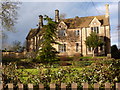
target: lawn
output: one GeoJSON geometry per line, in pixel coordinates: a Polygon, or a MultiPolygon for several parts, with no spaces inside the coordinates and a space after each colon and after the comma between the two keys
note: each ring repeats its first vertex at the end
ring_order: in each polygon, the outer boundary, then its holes
{"type": "MultiPolygon", "coordinates": [[[[41,69],[39,70],[40,69],[17,69],[19,73],[23,73],[23,76],[27,76],[25,75],[30,74],[34,75],[38,74],[41,69]]],[[[51,71],[58,71],[59,69],[63,69],[68,67],[60,67],[58,68],[49,68],[51,71]]],[[[71,69],[72,70],[76,69],[76,70],[80,71],[84,68],[80,67],[76,67],[71,69]]],[[[46,71],[48,68],[43,68],[45,69],[43,69],[41,70],[46,71]]]]}
{"type": "MultiPolygon", "coordinates": [[[[55,62],[52,66],[40,64],[41,63],[34,64],[37,65],[33,68],[15,68],[14,65],[15,65],[14,63],[6,66],[5,71],[5,75],[8,77],[6,78],[5,76],[4,80],[7,83],[11,82],[15,83],[20,82],[26,85],[29,83],[31,83],[35,85],[39,85],[37,84],[42,83],[47,87],[50,83],[56,83],[58,86],[62,81],[62,83],[66,83],[68,85],[73,82],[77,82],[80,85],[81,82],[88,82],[93,83],[97,81],[98,81],[98,79],[102,80],[102,82],[104,82],[109,81],[114,83],[114,81],[112,81],[110,80],[115,80],[115,83],[116,82],[120,81],[120,74],[119,68],[120,64],[120,60],[116,60],[112,59],[108,60],[104,59],[106,60],[101,59],[93,60],[88,59],[90,60],[72,61],[60,61],[56,63],[55,62]],[[70,65],[63,66],[59,63],[69,63],[70,65]],[[117,71],[117,74],[113,72],[113,69],[116,73],[117,71]],[[116,77],[117,79],[113,78],[116,77]],[[108,79],[105,78],[107,77],[108,79]]],[[[25,63],[23,63],[19,65],[23,65],[25,63]]],[[[33,66],[35,65],[31,62],[33,66]]],[[[28,65],[28,63],[25,64],[28,65]]],[[[100,58],[102,58],[101,56],[100,58]]]]}

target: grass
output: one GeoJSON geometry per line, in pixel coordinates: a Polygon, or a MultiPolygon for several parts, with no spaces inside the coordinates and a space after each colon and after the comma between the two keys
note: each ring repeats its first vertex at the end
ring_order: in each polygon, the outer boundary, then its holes
{"type": "MultiPolygon", "coordinates": [[[[88,66],[92,65],[91,64],[96,62],[99,61],[102,63],[105,63],[110,64],[111,62],[110,60],[109,62],[104,60],[99,60],[99,59],[97,60],[89,60],[73,61],[59,61],[58,63],[54,64],[53,68],[52,65],[50,68],[49,64],[46,68],[43,64],[38,64],[36,65],[37,67],[27,69],[25,68],[21,69],[17,69],[17,71],[20,73],[19,76],[17,72],[18,77],[22,83],[25,83],[33,81],[35,82],[36,78],[40,77],[41,74],[41,78],[43,76],[49,75],[47,76],[51,75],[53,78],[55,74],[56,76],[58,72],[62,72],[64,74],[65,72],[65,75],[69,76],[68,74],[72,75],[72,74],[76,73],[75,75],[84,71],[84,67],[86,69],[91,67],[86,67],[88,66]],[[68,63],[72,64],[68,66],[62,66],[58,65],[59,62],[68,63]],[[59,70],[62,69],[64,70],[59,70]],[[54,67],[55,66],[57,67],[54,67]]],[[[26,60],[22,59],[22,61],[28,62],[28,60],[26,60]]],[[[93,58],[91,57],[81,57],[84,58],[93,58]]],[[[102,57],[97,57],[100,58],[104,58],[102,57]]],[[[33,64],[32,62],[29,63],[33,64]]],[[[27,63],[26,65],[28,65],[27,63]]]]}
{"type": "Polygon", "coordinates": [[[90,59],[94,57],[92,57],[81,57],[78,59],[90,59]]]}
{"type": "MultiPolygon", "coordinates": [[[[48,70],[48,68],[44,68],[44,69],[18,69],[18,72],[23,74],[23,76],[29,75],[28,74],[32,74],[32,75],[35,75],[38,74],[40,70],[42,70],[45,71],[48,70]]],[[[59,67],[59,68],[49,68],[51,71],[58,71],[59,69],[65,69],[65,68],[69,68],[68,66],[59,67]]],[[[81,71],[83,68],[82,67],[74,67],[72,68],[72,71],[73,69],[76,69],[76,70],[81,71]]],[[[71,67],[70,68],[71,68],[71,67]]]]}
{"type": "MultiPolygon", "coordinates": [[[[19,70],[17,71],[23,75],[18,76],[23,83],[27,82],[30,77],[30,75],[39,75],[40,70],[38,69],[18,69],[19,70]]],[[[53,71],[58,72],[60,68],[61,69],[70,68],[68,67],[61,67],[57,68],[50,68],[52,72],[55,72],[53,71]]],[[[81,67],[78,68],[77,66],[76,68],[72,68],[73,71],[74,69],[79,71],[79,72],[84,68],[79,68],[81,67]]],[[[44,72],[48,69],[46,68],[42,69],[42,71],[44,72]]]]}
{"type": "MultiPolygon", "coordinates": [[[[18,69],[19,72],[23,72],[23,75],[27,75],[26,74],[29,73],[34,75],[39,73],[39,69],[18,69]],[[26,73],[26,72],[27,72],[28,73],[26,73]]],[[[49,68],[53,71],[57,71],[57,70],[66,68],[68,67],[60,67],[58,68],[49,68]]],[[[76,67],[71,69],[75,69],[79,71],[80,71],[84,68],[76,67]]],[[[43,71],[46,71],[47,69],[48,68],[44,68],[43,71]]]]}

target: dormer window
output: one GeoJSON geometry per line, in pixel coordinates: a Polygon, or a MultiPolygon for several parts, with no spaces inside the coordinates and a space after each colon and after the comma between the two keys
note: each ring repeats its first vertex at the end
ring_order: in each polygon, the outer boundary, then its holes
{"type": "Polygon", "coordinates": [[[96,32],[98,35],[99,31],[99,27],[91,27],[91,31],[94,32],[96,32]]]}
{"type": "Polygon", "coordinates": [[[66,31],[64,30],[59,30],[58,35],[61,36],[65,36],[66,31]]]}
{"type": "Polygon", "coordinates": [[[78,36],[79,36],[79,30],[75,30],[75,35],[78,36]]]}

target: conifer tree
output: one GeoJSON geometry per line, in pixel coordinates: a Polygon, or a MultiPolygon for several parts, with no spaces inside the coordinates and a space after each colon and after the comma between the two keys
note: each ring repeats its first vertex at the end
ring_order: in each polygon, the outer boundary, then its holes
{"type": "Polygon", "coordinates": [[[45,16],[44,20],[47,21],[47,24],[43,26],[42,31],[42,36],[40,37],[42,37],[40,41],[41,41],[40,44],[40,48],[37,55],[37,60],[38,58],[41,62],[46,63],[51,63],[57,60],[57,52],[55,48],[52,46],[57,43],[55,42],[56,36],[56,26],[57,26],[56,22],[55,22],[50,18],[47,16],[45,16]]]}

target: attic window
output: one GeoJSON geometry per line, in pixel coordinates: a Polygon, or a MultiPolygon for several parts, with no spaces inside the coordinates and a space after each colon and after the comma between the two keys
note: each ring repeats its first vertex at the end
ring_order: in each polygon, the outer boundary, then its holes
{"type": "Polygon", "coordinates": [[[66,31],[64,30],[59,30],[58,35],[61,36],[65,36],[66,31]]]}
{"type": "Polygon", "coordinates": [[[98,35],[99,31],[99,27],[91,27],[91,31],[94,32],[96,32],[98,35]]]}
{"type": "Polygon", "coordinates": [[[75,30],[75,35],[78,36],[79,36],[79,30],[75,30]]]}

